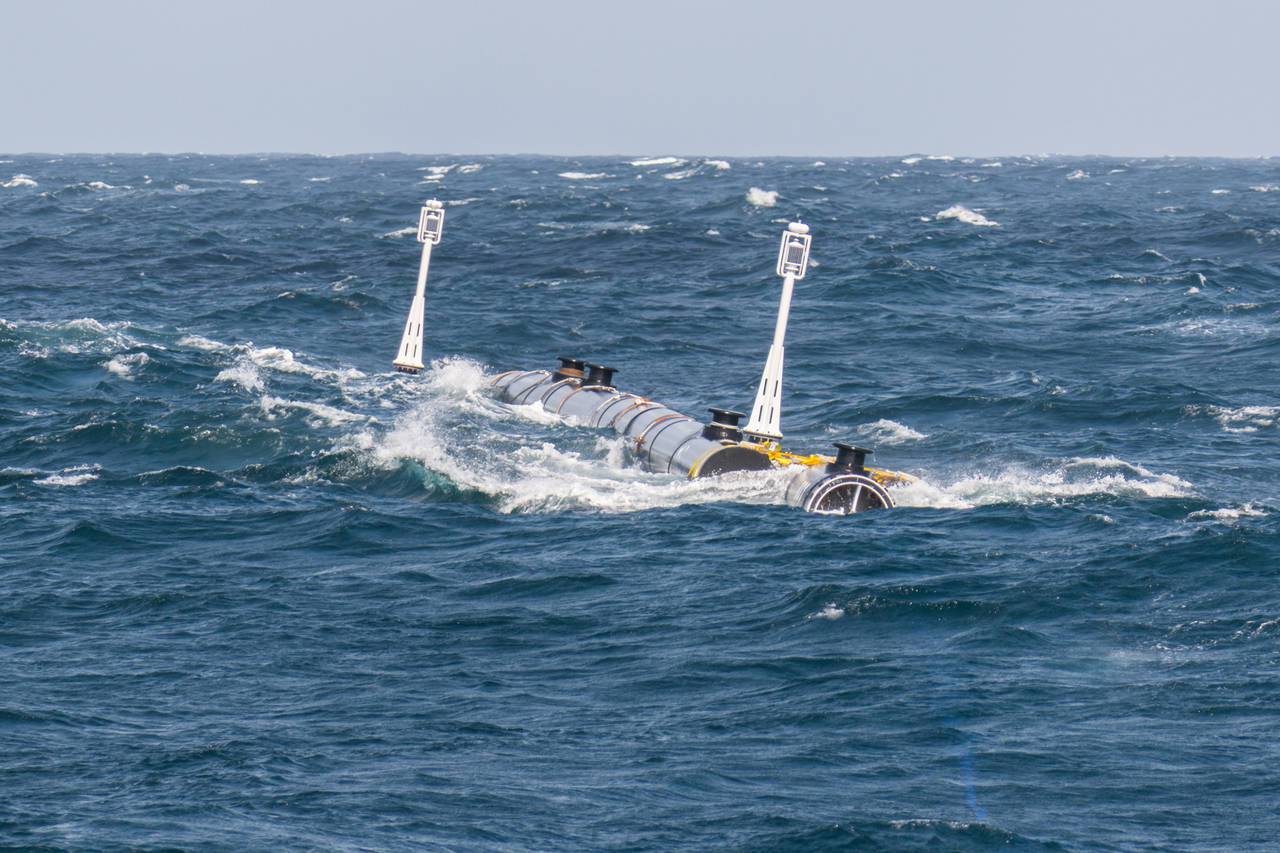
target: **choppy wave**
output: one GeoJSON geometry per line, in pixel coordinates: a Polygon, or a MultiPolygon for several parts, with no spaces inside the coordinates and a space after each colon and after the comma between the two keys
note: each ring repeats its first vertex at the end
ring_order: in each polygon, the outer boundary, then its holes
{"type": "Polygon", "coordinates": [[[1012,467],[990,473],[974,473],[936,482],[926,475],[908,484],[894,487],[894,498],[899,506],[962,509],[998,504],[1040,504],[1093,496],[1152,498],[1184,498],[1196,493],[1191,483],[1175,475],[1155,472],[1142,466],[1111,457],[1074,458],[1045,470],[1031,470],[1024,467],[1012,467]]]}
{"type": "Polygon", "coordinates": [[[954,219],[967,224],[984,227],[997,227],[999,223],[989,219],[982,214],[960,205],[953,205],[933,215],[935,220],[940,220],[954,219]]]}
{"type": "Polygon", "coordinates": [[[638,167],[661,166],[676,166],[685,164],[687,160],[671,156],[662,156],[664,157],[642,158],[630,161],[630,165],[638,167]]]}

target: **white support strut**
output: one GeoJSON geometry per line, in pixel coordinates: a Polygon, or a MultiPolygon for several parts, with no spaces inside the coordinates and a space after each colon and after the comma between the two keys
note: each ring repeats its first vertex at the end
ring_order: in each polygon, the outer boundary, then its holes
{"type": "Polygon", "coordinates": [[[422,208],[417,239],[422,243],[422,252],[415,293],[409,312],[397,356],[393,363],[396,370],[408,373],[418,373],[424,368],[423,357],[423,327],[425,308],[425,292],[432,247],[440,242],[444,215],[443,205],[433,200],[422,208]]]}
{"type": "Polygon", "coordinates": [[[809,227],[797,221],[790,224],[782,239],[776,273],[784,279],[773,338],[748,423],[743,432],[762,442],[777,442],[783,437],[780,429],[782,377],[784,362],[784,343],[795,280],[803,278],[807,269],[810,242],[809,227]]]}

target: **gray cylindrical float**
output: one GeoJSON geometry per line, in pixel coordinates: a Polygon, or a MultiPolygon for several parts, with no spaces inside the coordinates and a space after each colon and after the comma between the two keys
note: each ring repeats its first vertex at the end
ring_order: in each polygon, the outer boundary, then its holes
{"type": "Polygon", "coordinates": [[[809,467],[791,479],[786,490],[786,503],[806,511],[839,514],[850,514],[871,509],[892,508],[894,503],[886,488],[874,479],[865,466],[865,458],[872,451],[838,442],[836,459],[828,464],[809,467]]]}
{"type": "Polygon", "coordinates": [[[864,463],[869,450],[839,443],[835,461],[827,462],[821,457],[796,457],[777,452],[776,447],[746,439],[739,425],[743,413],[713,408],[711,420],[705,424],[675,410],[630,393],[618,391],[612,384],[616,369],[562,356],[558,370],[512,371],[494,378],[492,385],[497,398],[519,405],[537,404],[576,425],[611,429],[626,438],[637,465],[650,472],[679,474],[696,478],[740,471],[763,471],[786,465],[796,468],[786,487],[786,502],[806,511],[847,514],[895,506],[885,486],[875,478],[885,473],[868,471],[864,463]],[[774,457],[805,460],[775,463],[774,457]]]}

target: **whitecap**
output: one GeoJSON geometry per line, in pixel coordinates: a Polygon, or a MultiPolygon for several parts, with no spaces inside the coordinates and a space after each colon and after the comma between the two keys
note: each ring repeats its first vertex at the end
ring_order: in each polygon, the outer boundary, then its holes
{"type": "Polygon", "coordinates": [[[1193,512],[1188,516],[1188,520],[1197,519],[1205,519],[1217,521],[1233,521],[1248,517],[1262,517],[1270,514],[1265,510],[1256,506],[1251,502],[1238,507],[1228,507],[1211,510],[1202,510],[1193,512]]]}
{"type": "Polygon", "coordinates": [[[722,171],[731,169],[731,165],[727,160],[709,159],[704,161],[704,165],[722,171]]]}
{"type": "Polygon", "coordinates": [[[901,159],[901,163],[908,165],[914,165],[920,162],[922,158],[917,156],[914,156],[901,159]]]}
{"type": "Polygon", "coordinates": [[[417,234],[418,230],[417,226],[409,226],[389,232],[380,235],[380,238],[400,238],[417,234]]]}
{"type": "Polygon", "coordinates": [[[810,615],[806,618],[810,620],[816,619],[837,620],[845,616],[845,609],[832,602],[825,604],[822,609],[810,615]]]}
{"type": "Polygon", "coordinates": [[[1211,190],[1211,195],[1223,195],[1230,194],[1232,190],[1226,189],[1215,189],[1211,190]]]}
{"type": "Polygon", "coordinates": [[[254,185],[259,185],[262,181],[255,179],[244,179],[239,181],[240,184],[245,185],[253,186],[254,185]]]}
{"type": "Polygon", "coordinates": [[[1259,185],[1251,186],[1249,190],[1256,192],[1275,192],[1280,191],[1280,185],[1268,184],[1270,185],[1259,185]]]}
{"type": "Polygon", "coordinates": [[[100,466],[96,465],[82,465],[64,469],[61,473],[51,474],[31,481],[35,484],[39,485],[73,487],[81,485],[98,479],[100,466]]]}
{"type": "Polygon", "coordinates": [[[458,167],[458,172],[461,174],[473,174],[480,171],[483,167],[481,164],[463,164],[458,167]]]}
{"type": "Polygon", "coordinates": [[[662,176],[668,180],[682,180],[690,177],[698,173],[698,169],[696,167],[690,169],[667,173],[662,176]]]}
{"type": "Polygon", "coordinates": [[[888,419],[881,419],[874,422],[862,425],[861,430],[871,439],[880,444],[892,445],[929,438],[927,435],[895,421],[888,419]]]}
{"type": "Polygon", "coordinates": [[[1214,418],[1224,432],[1242,434],[1255,433],[1263,429],[1273,428],[1280,424],[1280,406],[1259,405],[1232,407],[1211,405],[1187,407],[1186,412],[1191,415],[1206,414],[1214,418]]]}
{"type": "Polygon", "coordinates": [[[1074,181],[1087,179],[1090,177],[1088,173],[1081,169],[1077,169],[1067,175],[1065,179],[1074,181]]]}
{"type": "Polygon", "coordinates": [[[176,342],[180,345],[206,351],[224,351],[230,349],[229,345],[212,340],[199,335],[185,335],[176,342]]]}
{"type": "Polygon", "coordinates": [[[150,361],[150,357],[145,353],[132,353],[134,354],[116,356],[103,365],[110,372],[122,378],[132,379],[132,368],[146,365],[150,361]]]}
{"type": "Polygon", "coordinates": [[[332,180],[332,176],[319,176],[315,177],[308,178],[308,182],[328,182],[332,180]]]}
{"type": "Polygon", "coordinates": [[[605,173],[587,173],[574,171],[563,172],[558,174],[559,177],[569,180],[591,180],[602,179],[610,176],[605,173]]]}
{"type": "Polygon", "coordinates": [[[687,160],[672,156],[663,156],[665,157],[642,158],[630,161],[629,165],[637,167],[658,166],[673,166],[686,164],[687,160]]]}
{"type": "Polygon", "coordinates": [[[250,392],[257,392],[263,390],[264,385],[259,372],[253,364],[240,363],[234,366],[220,371],[215,377],[215,382],[223,382],[235,384],[250,392]]]}
{"type": "Polygon", "coordinates": [[[955,219],[974,226],[991,227],[999,226],[999,223],[961,205],[954,205],[935,214],[934,219],[938,220],[955,219]]]}
{"type": "Polygon", "coordinates": [[[746,201],[750,204],[757,207],[775,207],[779,196],[779,192],[775,190],[766,190],[755,187],[751,187],[746,194],[746,201]]]}
{"type": "Polygon", "coordinates": [[[261,410],[266,417],[273,420],[279,410],[296,410],[306,412],[309,420],[331,426],[339,426],[359,421],[373,421],[372,417],[346,411],[325,404],[306,401],[291,400],[265,395],[260,400],[261,410]]]}
{"type": "Polygon", "coordinates": [[[16,174],[8,181],[0,183],[0,188],[35,187],[39,184],[28,175],[22,174],[16,174]]]}
{"type": "Polygon", "coordinates": [[[1194,489],[1191,483],[1174,475],[1155,472],[1142,466],[1112,457],[1088,457],[1071,459],[1046,471],[1036,471],[1015,467],[989,474],[982,473],[966,475],[940,485],[927,476],[921,476],[906,484],[893,487],[893,495],[897,506],[963,509],[995,504],[1013,504],[1028,505],[1060,502],[1067,499],[1099,495],[1159,499],[1191,496],[1194,489]]]}

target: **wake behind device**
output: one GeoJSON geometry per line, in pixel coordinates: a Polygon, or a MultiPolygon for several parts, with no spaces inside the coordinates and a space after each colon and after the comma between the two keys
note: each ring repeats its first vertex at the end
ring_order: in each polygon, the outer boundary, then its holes
{"type": "MultiPolygon", "coordinates": [[[[747,426],[739,427],[743,413],[712,407],[712,419],[705,423],[635,394],[616,390],[613,379],[618,369],[561,355],[556,370],[508,371],[491,380],[492,391],[497,398],[515,405],[536,405],[573,423],[589,427],[612,429],[626,439],[632,461],[644,470],[696,478],[742,472],[788,469],[784,496],[787,503],[812,513],[847,514],[895,506],[888,489],[911,479],[908,475],[866,467],[865,460],[871,450],[837,442],[836,456],[795,454],[781,449],[781,394],[785,335],[795,280],[803,279],[807,270],[811,237],[807,224],[792,222],[782,236],[776,269],[783,282],[774,335],[747,426]]],[[[434,200],[423,208],[418,231],[423,250],[416,292],[394,367],[415,374],[422,369],[422,330],[425,284],[431,246],[439,243],[444,211],[434,200]]]]}

